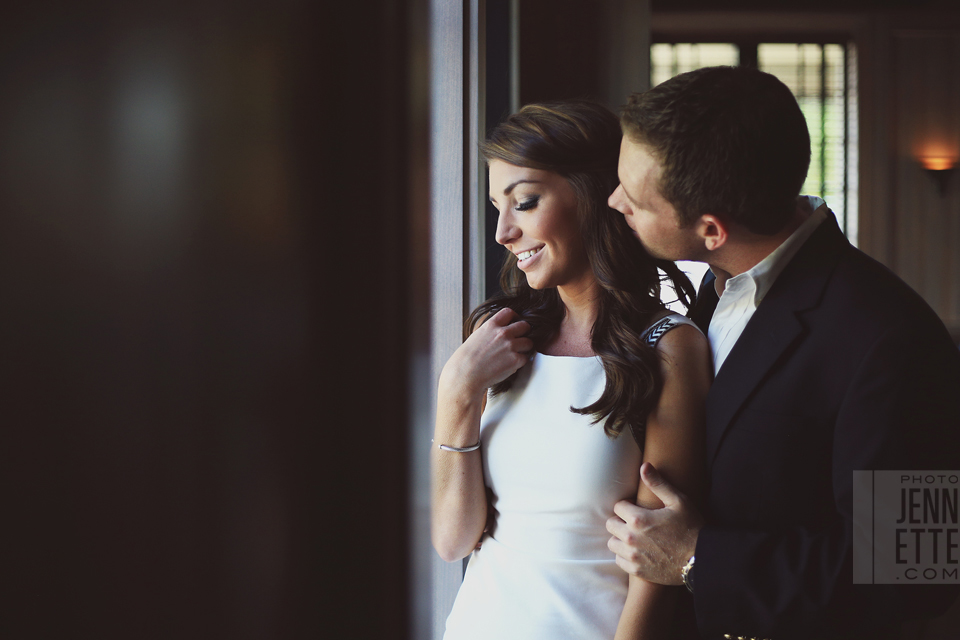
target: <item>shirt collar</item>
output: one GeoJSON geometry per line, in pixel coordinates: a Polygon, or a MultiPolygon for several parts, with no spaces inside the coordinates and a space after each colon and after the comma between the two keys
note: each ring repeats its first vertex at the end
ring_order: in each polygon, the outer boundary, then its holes
{"type": "Polygon", "coordinates": [[[827,207],[824,200],[815,196],[799,196],[797,203],[798,208],[809,213],[807,219],[785,240],[772,252],[751,269],[730,279],[727,283],[727,288],[731,283],[747,280],[752,281],[755,287],[754,296],[754,306],[758,306],[778,276],[804,243],[827,217],[827,207]]]}

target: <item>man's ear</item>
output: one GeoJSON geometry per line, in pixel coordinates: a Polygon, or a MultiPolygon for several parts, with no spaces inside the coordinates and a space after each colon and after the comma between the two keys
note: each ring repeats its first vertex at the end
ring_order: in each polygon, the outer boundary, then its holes
{"type": "Polygon", "coordinates": [[[715,251],[725,245],[729,236],[729,228],[727,223],[716,215],[710,214],[703,214],[695,224],[696,233],[702,238],[707,251],[715,251]]]}

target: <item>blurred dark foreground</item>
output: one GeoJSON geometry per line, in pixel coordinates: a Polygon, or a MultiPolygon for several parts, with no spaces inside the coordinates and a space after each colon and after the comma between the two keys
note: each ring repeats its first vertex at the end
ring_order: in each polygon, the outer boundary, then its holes
{"type": "Polygon", "coordinates": [[[415,204],[425,186],[417,102],[409,69],[419,46],[405,19],[416,6],[376,0],[347,7],[289,0],[199,1],[170,3],[38,2],[7,11],[0,25],[0,489],[0,583],[0,638],[405,638],[405,387],[410,338],[408,315],[418,275],[410,265],[418,236],[415,204]]]}

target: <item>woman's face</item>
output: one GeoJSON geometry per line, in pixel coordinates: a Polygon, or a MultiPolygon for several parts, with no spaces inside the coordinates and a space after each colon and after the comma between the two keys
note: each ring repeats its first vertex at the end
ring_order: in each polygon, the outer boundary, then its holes
{"type": "Polygon", "coordinates": [[[500,160],[492,160],[489,165],[490,199],[499,212],[496,240],[517,256],[519,268],[525,273],[529,285],[535,289],[562,287],[588,286],[594,279],[580,235],[577,217],[577,196],[565,178],[553,172],[516,166],[500,160]]]}

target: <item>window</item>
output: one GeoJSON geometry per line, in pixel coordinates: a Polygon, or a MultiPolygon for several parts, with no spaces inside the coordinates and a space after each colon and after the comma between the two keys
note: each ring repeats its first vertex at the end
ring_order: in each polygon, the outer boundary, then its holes
{"type": "Polygon", "coordinates": [[[651,87],[680,73],[708,66],[745,64],[755,66],[776,76],[793,91],[806,118],[811,137],[811,163],[802,193],[823,197],[836,215],[842,229],[853,244],[857,245],[857,176],[858,164],[856,51],[850,43],[658,43],[651,46],[651,87]]]}
{"type": "Polygon", "coordinates": [[[802,192],[821,195],[836,214],[842,228],[852,243],[857,244],[857,143],[855,54],[853,46],[837,44],[789,44],[769,43],[757,45],[758,68],[776,76],[788,86],[797,98],[806,119],[811,136],[811,164],[802,192]]]}
{"type": "Polygon", "coordinates": [[[651,46],[651,86],[655,86],[678,74],[709,66],[735,66],[739,64],[740,56],[738,45],[730,43],[679,43],[675,44],[655,44],[651,46]]]}

